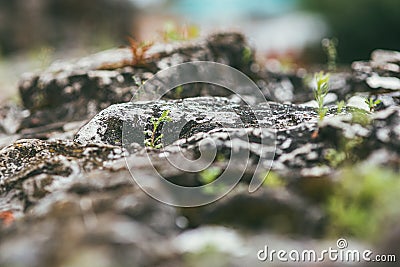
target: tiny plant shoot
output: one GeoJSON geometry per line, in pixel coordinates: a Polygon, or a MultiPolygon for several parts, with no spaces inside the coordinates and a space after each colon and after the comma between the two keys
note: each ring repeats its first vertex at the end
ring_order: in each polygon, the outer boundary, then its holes
{"type": "Polygon", "coordinates": [[[243,50],[242,54],[242,58],[243,62],[247,64],[248,63],[251,61],[252,57],[252,51],[250,47],[246,46],[243,50]]]}
{"type": "Polygon", "coordinates": [[[318,72],[320,73],[315,74],[316,87],[314,91],[314,96],[318,106],[317,110],[319,117],[320,120],[323,120],[328,110],[324,105],[324,100],[329,90],[329,82],[330,76],[329,74],[325,74],[322,72],[318,72]]]}
{"type": "Polygon", "coordinates": [[[337,104],[337,114],[339,114],[343,111],[343,107],[344,108],[346,104],[345,105],[345,101],[341,100],[342,101],[339,101],[335,104],[337,104]]]}
{"type": "Polygon", "coordinates": [[[164,110],[159,118],[152,117],[149,122],[151,122],[153,127],[152,130],[150,130],[144,131],[144,134],[150,138],[145,139],[144,142],[145,146],[153,148],[158,149],[162,148],[162,143],[159,142],[163,136],[163,134],[161,134],[157,136],[157,131],[160,125],[164,123],[165,122],[170,122],[172,121],[171,117],[169,117],[170,110],[164,110]]]}
{"type": "Polygon", "coordinates": [[[365,102],[368,106],[370,110],[370,112],[373,112],[375,109],[377,105],[381,103],[381,100],[377,99],[378,100],[374,100],[373,98],[367,98],[365,101],[365,102]]]}
{"type": "Polygon", "coordinates": [[[330,39],[326,38],[322,40],[322,46],[327,56],[327,60],[328,68],[329,71],[336,71],[337,52],[337,48],[338,40],[335,38],[330,39]]]}
{"type": "Polygon", "coordinates": [[[154,43],[152,42],[139,42],[132,38],[128,36],[128,40],[130,44],[130,49],[132,53],[132,65],[141,65],[145,63],[146,56],[146,52],[152,47],[154,43]]]}

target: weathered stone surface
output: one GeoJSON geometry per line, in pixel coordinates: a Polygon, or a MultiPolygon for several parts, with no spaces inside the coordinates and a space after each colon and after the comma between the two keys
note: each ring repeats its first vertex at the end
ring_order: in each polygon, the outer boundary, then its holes
{"type": "Polygon", "coordinates": [[[11,103],[4,103],[0,108],[0,149],[6,146],[20,138],[20,136],[16,133],[18,130],[23,119],[29,116],[29,112],[23,109],[19,106],[15,104],[11,103]]]}
{"type": "Polygon", "coordinates": [[[131,183],[129,171],[121,168],[108,171],[96,171],[89,173],[82,173],[76,172],[66,177],[55,174],[34,174],[22,182],[15,184],[12,190],[7,193],[2,193],[2,199],[7,199],[8,203],[0,203],[0,211],[5,209],[12,211],[17,221],[10,227],[6,228],[2,227],[0,249],[0,266],[53,266],[57,265],[88,266],[95,264],[110,264],[107,266],[130,266],[134,263],[140,266],[168,266],[174,262],[179,263],[179,259],[175,257],[175,251],[169,243],[169,237],[176,232],[174,209],[152,199],[137,187],[131,183]],[[26,214],[22,220],[22,213],[26,214]]]}
{"type": "MultiPolygon", "coordinates": [[[[233,102],[225,98],[202,97],[179,100],[160,101],[145,103],[130,103],[114,105],[101,112],[77,133],[74,140],[79,143],[84,144],[95,143],[122,146],[122,139],[125,143],[124,147],[129,147],[127,143],[135,143],[135,149],[144,144],[145,135],[143,131],[151,128],[150,118],[160,116],[162,110],[170,109],[172,121],[165,125],[163,129],[166,138],[164,142],[165,148],[168,152],[169,145],[182,147],[190,151],[198,151],[199,143],[206,138],[212,139],[219,153],[225,154],[233,149],[240,149],[242,140],[249,140],[251,149],[250,153],[254,158],[274,159],[272,169],[284,173],[286,177],[297,177],[318,176],[318,173],[313,175],[317,170],[313,168],[321,162],[325,162],[323,154],[325,149],[331,147],[324,144],[325,140],[313,137],[318,127],[318,122],[316,112],[311,108],[285,104],[269,103],[269,106],[262,104],[256,105],[250,108],[233,102]],[[275,153],[275,157],[261,155],[261,140],[260,135],[264,136],[264,142],[269,142],[269,147],[263,149],[269,153],[275,153]],[[123,129],[127,137],[123,138],[123,129]],[[271,142],[277,145],[271,147],[271,142]],[[259,122],[256,118],[262,118],[259,122]]],[[[330,173],[330,168],[318,170],[320,175],[330,173]]],[[[333,108],[329,114],[335,114],[333,108]]],[[[323,138],[331,139],[331,135],[323,138]]]]}
{"type": "MultiPolygon", "coordinates": [[[[307,71],[302,69],[296,73],[274,72],[262,69],[251,76],[255,81],[265,96],[268,100],[280,103],[287,103],[302,104],[309,101],[314,100],[313,89],[314,85],[311,83],[314,73],[307,73],[307,71]]],[[[346,72],[342,72],[338,73],[331,73],[330,84],[330,95],[332,96],[330,100],[327,98],[327,105],[332,105],[337,101],[346,99],[345,96],[353,90],[352,81],[352,76],[346,72]]]]}
{"type": "Polygon", "coordinates": [[[1,224],[0,265],[42,266],[64,264],[78,265],[108,262],[112,266],[129,266],[134,262],[142,266],[166,266],[171,262],[179,262],[174,250],[169,244],[168,238],[177,231],[175,220],[176,216],[173,208],[162,204],[150,198],[133,183],[122,156],[122,150],[118,147],[102,145],[90,145],[84,146],[64,141],[47,142],[38,140],[22,140],[0,151],[1,158],[0,177],[1,184],[0,197],[0,213],[10,213],[12,226],[10,228],[5,222],[1,224]],[[28,244],[36,244],[26,253],[28,244]],[[28,225],[35,224],[34,229],[28,225]]]}
{"type": "Polygon", "coordinates": [[[82,146],[68,141],[61,141],[47,142],[39,140],[20,140],[13,144],[0,150],[2,160],[0,162],[0,183],[1,187],[8,188],[12,187],[15,183],[32,175],[36,174],[45,173],[64,176],[70,176],[76,169],[89,170],[103,166],[104,162],[116,159],[122,157],[122,152],[120,148],[116,148],[111,146],[99,145],[82,146]]]}
{"type": "Polygon", "coordinates": [[[154,102],[138,103],[129,102],[129,103],[114,105],[102,111],[86,125],[76,134],[75,141],[84,144],[95,143],[117,145],[122,145],[122,138],[123,124],[129,125],[129,128],[136,133],[128,133],[142,144],[145,137],[143,131],[151,127],[150,117],[160,117],[162,110],[170,110],[170,116],[172,120],[166,127],[166,131],[180,131],[175,140],[167,140],[168,144],[180,138],[189,137],[198,132],[207,132],[214,129],[231,128],[242,128],[257,127],[274,129],[279,130],[286,130],[292,127],[296,127],[304,122],[310,122],[310,129],[316,126],[315,114],[312,108],[300,107],[292,105],[287,105],[272,103],[268,105],[264,103],[259,104],[252,107],[235,103],[226,98],[218,97],[203,97],[199,98],[189,98],[181,100],[158,101],[154,102]]]}
{"type": "Polygon", "coordinates": [[[387,161],[380,161],[382,165],[396,166],[400,158],[400,107],[392,107],[372,114],[362,111],[356,110],[350,114],[343,116],[338,116],[329,120],[324,121],[319,130],[319,140],[327,147],[332,147],[338,151],[344,151],[350,142],[357,140],[356,145],[346,152],[361,159],[365,159],[378,151],[387,155],[391,155],[394,157],[389,157],[387,161]]]}
{"type": "MultiPolygon", "coordinates": [[[[36,74],[26,74],[20,83],[19,89],[24,106],[33,112],[31,116],[23,122],[23,128],[41,125],[51,122],[79,120],[93,116],[98,112],[112,104],[129,101],[140,84],[148,79],[158,71],[185,62],[202,60],[220,62],[231,66],[245,72],[249,72],[250,61],[237,56],[242,54],[247,45],[246,41],[242,35],[234,33],[215,34],[199,42],[174,45],[156,45],[149,50],[146,61],[138,65],[132,65],[132,54],[128,48],[109,50],[71,62],[56,62],[43,72],[36,74]]],[[[169,97],[176,98],[201,95],[204,87],[198,84],[191,86],[184,86],[182,92],[177,96],[170,93],[169,97]]],[[[208,90],[221,91],[221,89],[212,88],[208,90]]]]}
{"type": "MultiPolygon", "coordinates": [[[[207,225],[216,225],[245,230],[251,243],[256,242],[260,247],[251,247],[252,257],[266,243],[255,239],[268,233],[303,236],[304,240],[326,236],[329,214],[325,205],[341,175],[339,166],[356,164],[385,166],[397,172],[400,161],[400,112],[396,90],[371,89],[367,84],[367,78],[376,73],[383,77],[397,78],[393,64],[399,63],[398,53],[377,51],[373,54],[370,69],[332,75],[332,86],[327,104],[354,96],[365,106],[364,100],[371,92],[384,102],[372,112],[347,106],[339,114],[335,106],[330,104],[326,117],[320,122],[317,113],[306,101],[313,99],[311,87],[303,83],[304,71],[295,74],[273,73],[254,62],[244,62],[241,55],[246,44],[240,34],[223,34],[211,37],[204,41],[176,46],[153,47],[149,58],[140,66],[129,66],[131,57],[128,49],[111,50],[70,64],[53,65],[52,70],[24,80],[25,104],[33,115],[20,126],[14,125],[11,130],[3,126],[14,120],[19,123],[26,111],[7,107],[0,109],[2,137],[15,143],[0,150],[0,266],[90,266],[104,264],[108,266],[187,266],[193,263],[187,260],[188,250],[183,249],[180,239],[197,232],[191,227],[199,227],[199,233],[207,225]],[[273,103],[246,106],[237,97],[219,91],[218,87],[188,86],[179,95],[169,94],[162,100],[150,102],[128,102],[138,83],[148,79],[158,70],[180,63],[199,59],[212,60],[229,64],[244,71],[257,81],[267,99],[279,102],[298,102],[303,105],[273,103]],[[237,186],[229,194],[213,204],[198,208],[173,208],[155,201],[146,195],[132,180],[130,172],[139,177],[154,178],[149,176],[155,168],[167,181],[184,186],[201,186],[209,183],[202,172],[196,172],[190,162],[183,162],[186,172],[168,161],[181,159],[181,154],[191,160],[210,154],[216,149],[216,156],[208,167],[221,172],[227,168],[232,152],[247,150],[249,155],[231,168],[234,173],[243,173],[237,186]],[[151,118],[160,116],[163,110],[170,110],[171,122],[164,123],[156,134],[164,133],[164,146],[161,150],[144,147],[145,130],[152,130],[151,118]],[[247,189],[252,178],[264,178],[271,165],[271,181],[266,180],[257,192],[250,194],[247,189]],[[199,97],[208,94],[224,95],[228,97],[199,97]],[[135,168],[128,171],[126,162],[134,164],[135,168]],[[96,115],[89,122],[85,120],[89,114],[96,115]],[[185,98],[174,101],[167,98],[185,98]],[[109,106],[112,102],[125,102],[109,106]],[[19,138],[31,138],[15,142],[19,138]]],[[[149,181],[150,190],[164,190],[159,184],[149,181]]],[[[255,96],[243,94],[250,103],[257,103],[255,96]]],[[[197,252],[200,259],[212,252],[197,252]]],[[[238,266],[250,265],[247,257],[238,266]]],[[[236,266],[236,258],[233,264],[225,260],[225,266],[236,266]]],[[[214,232],[223,235],[221,229],[214,232]]]]}
{"type": "Polygon", "coordinates": [[[352,67],[354,72],[355,90],[369,92],[372,94],[387,93],[391,93],[400,91],[400,69],[399,52],[395,51],[375,50],[371,56],[371,60],[367,62],[363,61],[353,62],[352,67]]]}
{"type": "Polygon", "coordinates": [[[324,213],[316,206],[311,205],[302,198],[293,193],[283,188],[277,189],[270,189],[266,188],[250,195],[245,187],[239,187],[235,189],[221,201],[196,209],[183,209],[182,212],[189,220],[193,227],[206,224],[216,224],[229,226],[242,227],[250,229],[266,229],[270,228],[282,233],[295,233],[301,235],[316,235],[321,234],[323,225],[323,220],[324,213]]]}
{"type": "Polygon", "coordinates": [[[7,103],[9,104],[2,105],[0,108],[0,134],[4,134],[9,135],[15,134],[19,128],[21,122],[25,117],[29,116],[29,112],[25,111],[19,106],[15,104],[11,103],[7,103]]]}
{"type": "MultiPolygon", "coordinates": [[[[352,64],[353,73],[347,72],[339,72],[331,73],[330,86],[330,99],[324,104],[331,105],[341,100],[347,100],[353,95],[362,92],[364,97],[374,96],[382,101],[384,106],[387,107],[400,104],[400,66],[398,58],[399,52],[395,51],[377,50],[372,53],[370,61],[357,61],[352,64]]],[[[292,103],[303,103],[314,99],[311,81],[313,73],[304,69],[288,72],[283,72],[279,70],[272,70],[267,67],[263,68],[256,64],[253,67],[254,73],[249,74],[255,81],[260,88],[267,99],[273,101],[281,103],[289,102],[292,103]]]]}

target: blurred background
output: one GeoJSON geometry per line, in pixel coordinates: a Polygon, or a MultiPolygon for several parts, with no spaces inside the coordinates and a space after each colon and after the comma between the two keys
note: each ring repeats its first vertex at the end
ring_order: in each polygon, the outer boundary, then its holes
{"type": "Polygon", "coordinates": [[[326,62],[326,56],[321,45],[321,40],[326,37],[337,39],[337,61],[343,65],[359,59],[368,59],[371,51],[377,48],[400,50],[400,0],[338,0],[334,1],[302,0],[135,0],[0,0],[0,101],[15,96],[18,79],[23,72],[46,68],[53,60],[81,56],[110,48],[127,44],[127,35],[139,40],[162,40],[168,34],[181,27],[188,29],[195,35],[203,35],[220,30],[236,30],[244,32],[257,51],[258,59],[273,58],[302,65],[320,64],[326,62]]]}

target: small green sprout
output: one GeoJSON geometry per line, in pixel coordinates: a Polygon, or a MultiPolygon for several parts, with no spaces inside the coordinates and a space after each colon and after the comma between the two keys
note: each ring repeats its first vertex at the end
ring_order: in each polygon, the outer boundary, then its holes
{"type": "Polygon", "coordinates": [[[374,100],[373,98],[367,98],[365,101],[365,102],[368,106],[370,110],[370,112],[373,112],[375,109],[377,105],[381,103],[381,100],[377,99],[378,100],[374,100]]]}
{"type": "Polygon", "coordinates": [[[314,96],[318,106],[317,110],[319,117],[320,120],[323,120],[328,110],[324,105],[324,100],[329,90],[329,81],[330,77],[329,73],[327,74],[322,73],[324,72],[320,72],[315,74],[316,86],[316,88],[314,92],[314,96]]]}
{"type": "Polygon", "coordinates": [[[141,86],[146,82],[144,81],[142,81],[139,77],[133,76],[132,77],[136,86],[140,87],[141,86]]]}
{"type": "Polygon", "coordinates": [[[322,40],[322,46],[327,56],[328,63],[328,70],[331,71],[336,71],[337,52],[337,48],[338,40],[335,38],[330,39],[326,38],[322,40]]]}
{"type": "Polygon", "coordinates": [[[252,57],[252,51],[250,47],[249,46],[245,46],[247,47],[244,47],[242,54],[242,58],[243,62],[247,64],[248,63],[251,61],[252,57]]]}
{"type": "Polygon", "coordinates": [[[340,114],[342,112],[344,107],[345,107],[345,101],[341,100],[342,101],[339,101],[335,104],[337,104],[337,114],[340,114]]]}
{"type": "Polygon", "coordinates": [[[153,126],[153,129],[144,131],[144,134],[150,138],[145,139],[144,142],[145,146],[153,148],[158,149],[162,148],[163,144],[159,142],[163,136],[163,134],[158,135],[157,137],[157,133],[159,126],[165,122],[170,122],[172,121],[171,117],[169,117],[170,110],[164,110],[159,118],[152,117],[150,120],[153,126]]]}

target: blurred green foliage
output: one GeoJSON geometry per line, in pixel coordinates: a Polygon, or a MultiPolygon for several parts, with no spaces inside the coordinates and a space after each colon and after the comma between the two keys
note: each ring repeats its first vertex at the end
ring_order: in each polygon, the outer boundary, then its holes
{"type": "MultiPolygon", "coordinates": [[[[200,179],[203,184],[206,185],[215,181],[222,173],[223,172],[221,168],[217,167],[210,167],[200,172],[200,179]]],[[[223,184],[216,184],[214,185],[210,185],[206,187],[203,188],[203,192],[206,194],[214,195],[225,191],[227,187],[223,184]]]]}
{"type": "Polygon", "coordinates": [[[275,172],[271,171],[269,171],[265,176],[264,180],[263,185],[270,188],[281,188],[286,186],[287,184],[287,182],[275,172]]]}
{"type": "Polygon", "coordinates": [[[368,59],[372,51],[377,48],[399,50],[400,48],[400,1],[396,0],[340,0],[332,1],[310,0],[301,0],[303,8],[321,15],[324,17],[330,29],[330,36],[336,37],[340,43],[337,48],[339,57],[338,61],[342,63],[347,63],[355,60],[368,59]]]}
{"type": "Polygon", "coordinates": [[[217,167],[211,167],[206,169],[201,172],[200,173],[201,181],[205,184],[211,183],[212,182],[216,180],[221,173],[221,169],[217,167]]]}
{"type": "Polygon", "coordinates": [[[164,42],[168,43],[178,41],[187,41],[199,37],[200,33],[200,29],[198,26],[194,25],[187,25],[179,26],[176,24],[172,22],[166,22],[164,26],[164,29],[162,33],[162,37],[164,41],[164,42]]]}
{"type": "Polygon", "coordinates": [[[351,168],[347,168],[341,171],[340,180],[335,187],[335,191],[330,197],[326,207],[329,217],[329,225],[328,230],[331,236],[335,237],[342,236],[350,236],[372,241],[377,240],[384,235],[386,230],[397,223],[400,215],[400,211],[397,206],[400,189],[400,183],[399,174],[389,169],[370,166],[354,166],[351,168]]]}
{"type": "Polygon", "coordinates": [[[221,267],[230,266],[229,261],[229,256],[225,253],[220,251],[215,245],[211,244],[206,244],[205,246],[201,247],[198,251],[187,253],[183,256],[185,266],[190,267],[216,266],[221,267]]]}
{"type": "Polygon", "coordinates": [[[246,46],[243,50],[242,59],[245,64],[247,64],[251,61],[252,57],[252,51],[250,47],[246,46]]]}
{"type": "Polygon", "coordinates": [[[354,153],[360,144],[362,144],[363,140],[361,137],[351,138],[353,139],[345,138],[343,135],[338,142],[339,147],[337,149],[331,148],[326,151],[325,158],[329,162],[330,166],[334,167],[335,168],[345,163],[348,165],[350,165],[354,164],[354,162],[358,161],[358,157],[356,153],[354,153]]]}

